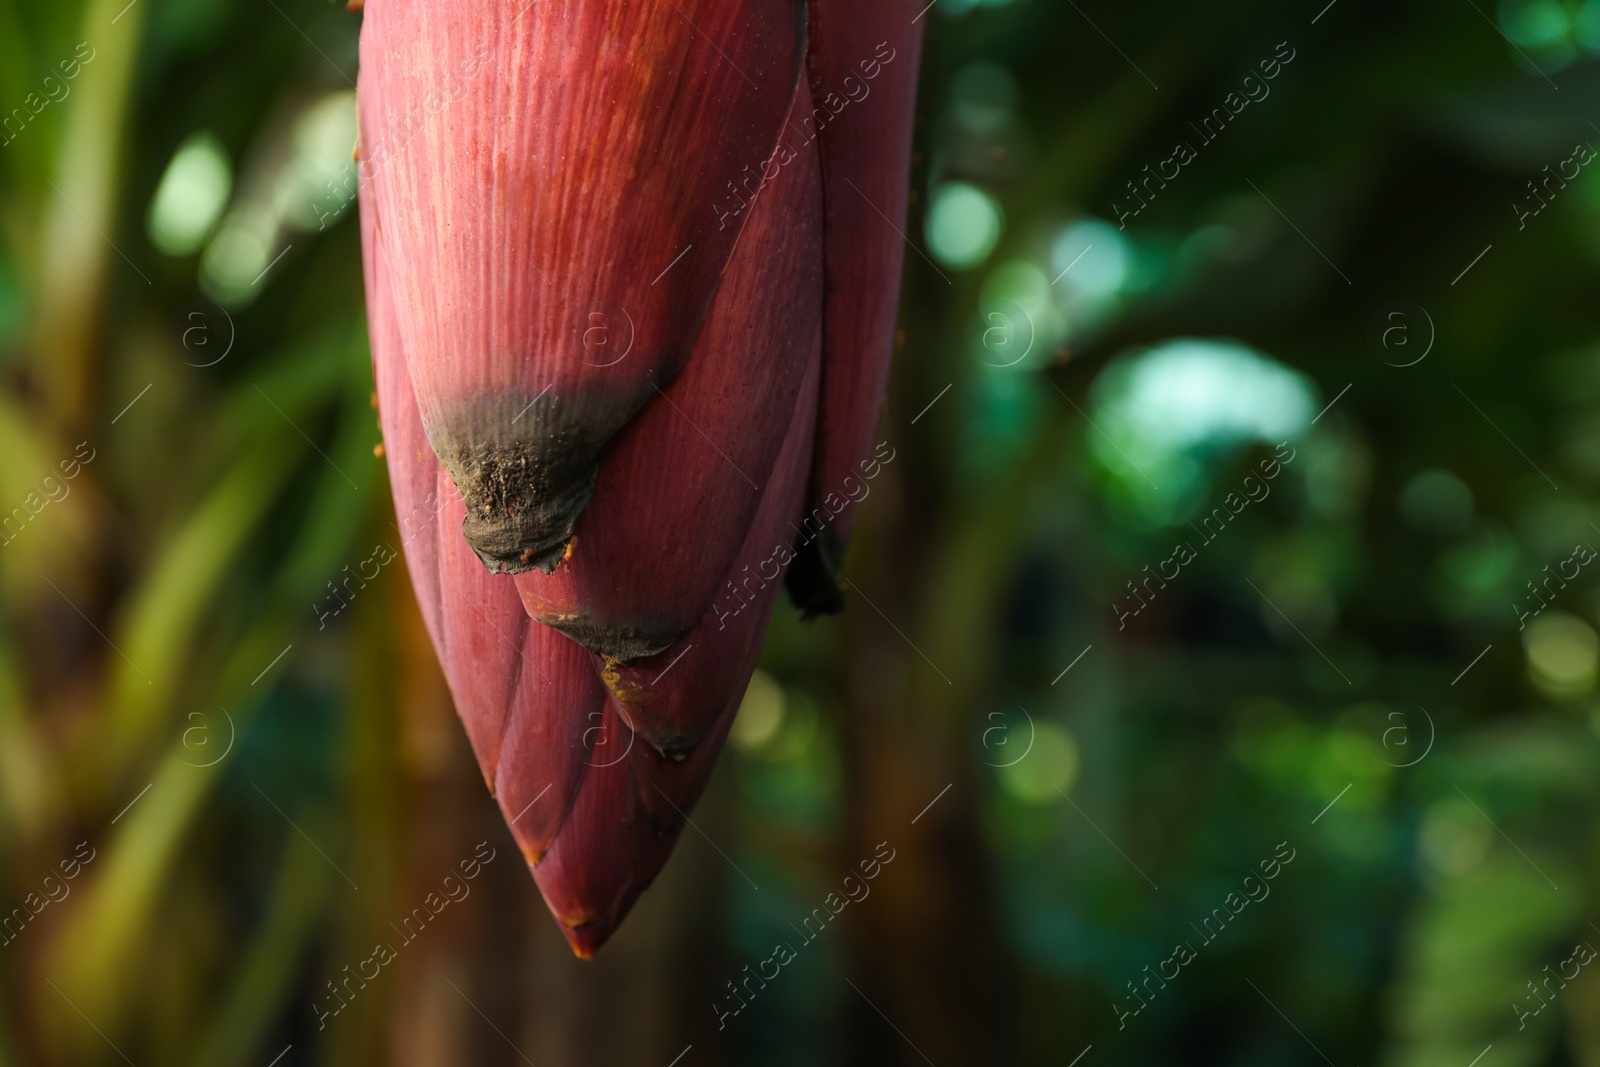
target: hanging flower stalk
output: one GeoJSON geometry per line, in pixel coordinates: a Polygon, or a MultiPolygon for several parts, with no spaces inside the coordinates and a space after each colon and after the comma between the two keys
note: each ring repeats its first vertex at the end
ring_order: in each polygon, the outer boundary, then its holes
{"type": "Polygon", "coordinates": [[[877,469],[872,444],[886,380],[903,248],[896,223],[904,214],[921,6],[899,0],[633,0],[367,0],[361,39],[361,219],[370,329],[385,449],[412,582],[479,764],[554,915],[577,955],[592,956],[663,865],[708,777],[754,668],[780,582],[807,614],[842,607],[837,571],[863,481],[877,469]]]}

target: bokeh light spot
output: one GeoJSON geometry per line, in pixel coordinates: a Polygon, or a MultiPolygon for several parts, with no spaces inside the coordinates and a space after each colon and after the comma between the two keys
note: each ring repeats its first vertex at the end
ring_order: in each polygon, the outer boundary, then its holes
{"type": "Polygon", "coordinates": [[[740,751],[752,751],[764,748],[778,733],[784,721],[785,698],[782,686],[768,673],[758,669],[752,677],[729,734],[730,739],[740,751]]]}
{"type": "Polygon", "coordinates": [[[934,192],[927,216],[926,231],[929,249],[940,262],[955,269],[967,269],[979,265],[993,252],[1003,232],[1003,213],[997,201],[986,192],[970,184],[952,181],[943,184],[934,192]]]}
{"type": "Polygon", "coordinates": [[[1508,0],[1500,6],[1500,24],[1509,39],[1520,45],[1539,48],[1559,43],[1571,32],[1572,23],[1562,5],[1553,0],[1508,0]]]}
{"type": "Polygon", "coordinates": [[[1058,790],[1069,792],[1076,778],[1079,765],[1079,750],[1076,740],[1065,728],[1050,722],[1035,720],[1034,744],[1027,756],[1012,765],[1000,768],[999,775],[1003,788],[1014,797],[1030,804],[1043,804],[1059,798],[1058,790]]]}
{"type": "Polygon", "coordinates": [[[1492,843],[1492,831],[1481,815],[1464,800],[1447,799],[1432,804],[1425,813],[1419,831],[1419,844],[1422,855],[1436,873],[1449,877],[1458,877],[1474,871],[1487,856],[1492,843]]]}
{"type": "Polygon", "coordinates": [[[1600,656],[1600,638],[1588,624],[1575,616],[1559,612],[1546,612],[1528,624],[1523,631],[1523,641],[1532,678],[1537,687],[1552,697],[1565,698],[1579,696],[1593,688],[1600,656]]]}
{"type": "Polygon", "coordinates": [[[191,136],[177,149],[163,174],[150,203],[147,215],[147,231],[152,244],[162,252],[172,256],[183,256],[195,252],[202,246],[226,204],[232,188],[232,171],[226,152],[219,140],[208,131],[191,136]]]}
{"type": "Polygon", "coordinates": [[[1096,428],[1087,439],[1104,468],[1118,478],[1144,511],[1160,521],[1172,521],[1199,503],[1195,494],[1204,488],[1203,453],[1247,442],[1280,443],[1302,436],[1315,414],[1314,385],[1304,375],[1232,340],[1174,339],[1114,361],[1099,377],[1092,390],[1096,428]]]}
{"type": "Polygon", "coordinates": [[[1402,489],[1399,502],[1402,515],[1412,527],[1424,532],[1443,535],[1464,533],[1472,523],[1473,502],[1470,490],[1460,478],[1444,470],[1429,470],[1416,475],[1402,489]]]}
{"type": "Polygon", "coordinates": [[[1064,228],[1053,244],[1051,252],[1052,278],[1059,279],[1057,284],[1069,287],[1093,299],[1103,299],[1118,293],[1127,281],[1129,262],[1129,250],[1125,240],[1115,227],[1099,219],[1082,219],[1064,228]]]}

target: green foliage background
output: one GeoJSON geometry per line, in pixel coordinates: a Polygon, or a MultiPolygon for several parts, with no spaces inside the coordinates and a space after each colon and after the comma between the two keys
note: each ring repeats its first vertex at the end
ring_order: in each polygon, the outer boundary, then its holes
{"type": "Polygon", "coordinates": [[[370,397],[358,240],[341,164],[360,17],[318,0],[0,0],[0,109],[26,109],[0,144],[0,515],[23,515],[0,535],[0,906],[25,910],[0,943],[0,1064],[250,1064],[1375,1063],[1421,1067],[1600,1064],[1600,977],[1542,982],[1600,939],[1600,723],[1595,572],[1531,590],[1600,533],[1600,186],[1588,168],[1532,203],[1529,185],[1600,138],[1600,4],[1592,0],[1145,4],[940,0],[929,12],[900,348],[882,435],[896,450],[863,510],[844,616],[803,625],[783,605],[733,743],[672,864],[597,962],[573,961],[544,910],[462,740],[399,563],[333,613],[329,591],[382,545],[399,547],[370,397]],[[452,905],[323,1028],[312,1006],[483,840],[497,851],[465,901],[452,905]],[[717,1003],[883,841],[896,858],[788,967],[719,1028],[717,1003]],[[1115,206],[1283,41],[1296,53],[1270,86],[1119,231],[1115,206]],[[1295,457],[1252,504],[1133,617],[1130,588],[1274,452],[1280,429],[1295,457]],[[231,175],[228,198],[205,210],[204,182],[151,207],[177,153],[198,144],[231,175]],[[1295,858],[1211,940],[1198,927],[1281,847],[1295,858]],[[1175,978],[1131,991],[1184,941],[1197,951],[1175,978]],[[175,253],[171,228],[187,217],[202,231],[175,253]],[[94,53],[56,94],[81,41],[94,53]]]}

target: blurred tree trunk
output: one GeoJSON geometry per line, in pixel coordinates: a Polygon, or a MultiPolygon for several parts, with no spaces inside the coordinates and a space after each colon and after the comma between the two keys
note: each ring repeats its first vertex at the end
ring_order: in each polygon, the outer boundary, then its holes
{"type": "MultiPolygon", "coordinates": [[[[850,863],[887,841],[896,857],[863,906],[851,955],[859,993],[849,993],[852,1062],[1014,1062],[1015,979],[978,814],[972,751],[980,682],[986,668],[1005,548],[983,546],[989,523],[958,523],[942,510],[939,478],[917,464],[937,464],[929,450],[915,449],[906,411],[886,419],[883,436],[897,444],[897,461],[884,467],[877,507],[864,513],[847,573],[864,576],[873,588],[853,587],[843,622],[846,654],[841,716],[847,744],[850,863]]],[[[903,369],[894,396],[933,396],[944,386],[903,369]]]]}

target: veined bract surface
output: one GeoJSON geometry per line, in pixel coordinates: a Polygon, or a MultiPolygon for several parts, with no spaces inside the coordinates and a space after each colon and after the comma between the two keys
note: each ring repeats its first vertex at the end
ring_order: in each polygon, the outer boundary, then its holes
{"type": "Polygon", "coordinates": [[[916,4],[883,0],[869,6],[834,0],[670,0],[649,6],[615,0],[367,0],[360,42],[360,202],[370,330],[386,454],[412,582],[479,764],[555,917],[578,955],[593,955],[662,866],[709,775],[755,665],[780,582],[806,613],[842,607],[837,571],[885,390],[902,256],[908,161],[919,39],[916,4]]]}

